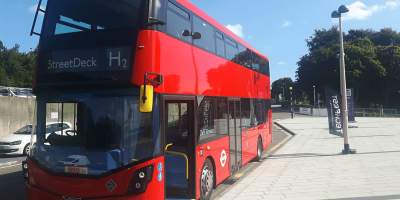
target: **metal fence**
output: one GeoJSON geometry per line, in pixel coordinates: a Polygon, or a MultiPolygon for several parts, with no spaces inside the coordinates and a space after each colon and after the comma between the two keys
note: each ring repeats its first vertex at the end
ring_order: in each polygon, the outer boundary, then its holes
{"type": "Polygon", "coordinates": [[[393,118],[400,117],[399,115],[398,117],[397,109],[383,109],[365,108],[355,108],[355,117],[382,117],[393,118]]]}

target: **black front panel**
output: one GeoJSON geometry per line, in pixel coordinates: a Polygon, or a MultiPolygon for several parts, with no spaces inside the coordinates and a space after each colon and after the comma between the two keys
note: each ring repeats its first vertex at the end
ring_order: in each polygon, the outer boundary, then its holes
{"type": "Polygon", "coordinates": [[[42,34],[40,41],[39,57],[36,81],[37,85],[68,85],[65,83],[77,84],[106,82],[110,83],[119,82],[131,83],[133,63],[138,34],[139,29],[146,27],[143,22],[147,20],[148,6],[148,0],[142,0],[112,1],[100,0],[96,1],[92,0],[83,1],[73,0],[49,0],[43,25],[42,34]]]}

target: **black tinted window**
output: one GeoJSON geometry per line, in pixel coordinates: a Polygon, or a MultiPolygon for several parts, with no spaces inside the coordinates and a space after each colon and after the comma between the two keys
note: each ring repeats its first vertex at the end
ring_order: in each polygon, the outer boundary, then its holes
{"type": "Polygon", "coordinates": [[[226,136],[228,133],[228,119],[227,98],[223,98],[211,97],[207,96],[202,99],[198,108],[199,114],[198,118],[198,122],[200,130],[200,135],[199,139],[202,140],[216,136],[226,136]]]}
{"type": "Polygon", "coordinates": [[[223,35],[218,32],[216,32],[216,51],[217,55],[222,56],[220,57],[225,57],[225,44],[223,40],[223,35]]]}
{"type": "Polygon", "coordinates": [[[180,8],[174,4],[170,2],[168,2],[168,8],[169,8],[179,14],[183,17],[187,19],[189,19],[189,13],[188,13],[180,8]]]}
{"type": "Polygon", "coordinates": [[[189,14],[181,9],[176,7],[175,5],[169,2],[169,8],[167,12],[167,32],[173,36],[190,43],[191,41],[191,37],[189,36],[184,36],[182,35],[184,30],[189,30],[187,31],[191,32],[191,25],[189,19],[189,14]],[[181,11],[179,13],[175,10],[178,9],[181,11]],[[182,11],[183,13],[185,15],[182,15],[182,11]],[[175,9],[171,9],[171,7],[173,8],[175,9]]]}
{"type": "MultiPolygon", "coordinates": [[[[226,45],[226,58],[231,61],[237,63],[237,59],[236,55],[238,54],[238,49],[236,47],[236,43],[235,46],[232,46],[231,44],[227,42],[226,45]]],[[[229,39],[228,41],[230,41],[229,39]]]]}
{"type": "Polygon", "coordinates": [[[226,37],[225,36],[225,41],[229,44],[236,48],[237,46],[235,42],[230,39],[226,37]]]}
{"type": "Polygon", "coordinates": [[[251,69],[252,68],[251,65],[252,58],[251,57],[252,52],[248,49],[242,45],[239,45],[239,53],[237,57],[238,57],[238,64],[239,64],[243,66],[251,69]]]}
{"type": "Polygon", "coordinates": [[[46,21],[44,35],[55,35],[75,32],[97,30],[104,29],[128,27],[137,27],[140,12],[141,0],[108,1],[108,0],[59,0],[55,1],[50,1],[47,6],[46,10],[46,14],[48,17],[46,21]]]}
{"type": "Polygon", "coordinates": [[[266,106],[267,100],[263,99],[254,99],[255,113],[255,119],[254,119],[257,123],[258,125],[266,123],[268,111],[266,106]]]}
{"type": "Polygon", "coordinates": [[[261,59],[261,57],[254,53],[252,53],[252,69],[256,71],[259,71],[261,59]]]}
{"type": "Polygon", "coordinates": [[[260,73],[264,74],[264,75],[268,76],[270,75],[269,72],[269,62],[263,59],[262,58],[262,62],[260,64],[260,73]]]}
{"type": "Polygon", "coordinates": [[[209,24],[203,20],[195,16],[194,16],[193,20],[194,32],[198,32],[201,34],[201,38],[200,39],[196,39],[193,41],[195,45],[209,51],[214,53],[215,52],[214,35],[214,27],[213,27],[209,24]]]}
{"type": "Polygon", "coordinates": [[[258,123],[256,120],[255,111],[255,107],[253,99],[246,98],[242,98],[241,101],[241,120],[242,130],[245,130],[254,127],[258,125],[258,123]]]}
{"type": "Polygon", "coordinates": [[[217,38],[222,39],[223,39],[223,35],[221,33],[217,32],[216,33],[217,38]]]}

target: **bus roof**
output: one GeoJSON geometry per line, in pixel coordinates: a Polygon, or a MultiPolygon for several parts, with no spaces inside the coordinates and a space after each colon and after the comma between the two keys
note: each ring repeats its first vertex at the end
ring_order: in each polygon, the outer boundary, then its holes
{"type": "Polygon", "coordinates": [[[179,3],[191,11],[205,20],[215,27],[223,32],[247,48],[256,53],[260,56],[268,61],[270,60],[260,52],[246,42],[231,31],[221,24],[214,19],[191,2],[188,0],[175,0],[179,3]]]}

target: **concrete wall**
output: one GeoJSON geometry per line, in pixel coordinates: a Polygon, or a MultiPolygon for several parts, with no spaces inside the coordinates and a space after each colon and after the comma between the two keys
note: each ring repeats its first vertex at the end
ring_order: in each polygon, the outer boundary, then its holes
{"type": "MultiPolygon", "coordinates": [[[[25,125],[33,123],[35,104],[36,99],[32,98],[6,97],[0,97],[0,138],[13,133],[25,125]]],[[[48,103],[46,106],[46,122],[61,122],[62,108],[62,104],[54,103],[48,103]],[[51,118],[51,113],[58,113],[58,118],[51,118]]],[[[75,110],[74,103],[64,103],[64,114],[63,118],[64,122],[69,122],[74,126],[74,116],[75,110]]]]}
{"type": "Polygon", "coordinates": [[[35,99],[31,98],[7,97],[0,97],[0,137],[8,135],[14,132],[24,126],[28,124],[32,124],[33,120],[34,111],[35,103],[35,99]]]}
{"type": "Polygon", "coordinates": [[[328,116],[327,109],[325,108],[317,109],[319,108],[313,108],[313,117],[326,117],[328,116]]]}

